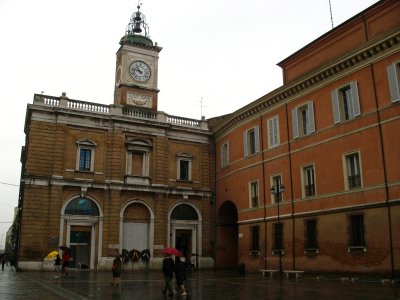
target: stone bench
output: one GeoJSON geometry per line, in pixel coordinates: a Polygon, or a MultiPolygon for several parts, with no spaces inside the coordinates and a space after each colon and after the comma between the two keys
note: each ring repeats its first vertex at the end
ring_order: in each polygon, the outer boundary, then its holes
{"type": "Polygon", "coordinates": [[[273,278],[274,273],[278,273],[280,271],[278,270],[260,270],[262,273],[264,277],[266,273],[269,273],[271,278],[273,278]]]}
{"type": "Polygon", "coordinates": [[[283,271],[285,274],[287,279],[288,277],[289,279],[290,275],[296,276],[295,277],[296,279],[300,278],[304,272],[305,271],[289,270],[285,270],[283,271]]]}

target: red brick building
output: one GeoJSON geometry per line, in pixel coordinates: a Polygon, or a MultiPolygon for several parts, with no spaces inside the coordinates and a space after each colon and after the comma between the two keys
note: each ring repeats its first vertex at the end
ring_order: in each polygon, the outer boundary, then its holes
{"type": "Polygon", "coordinates": [[[283,70],[284,85],[222,119],[213,129],[216,146],[216,194],[217,200],[216,267],[233,267],[243,262],[249,270],[269,269],[286,270],[392,273],[400,272],[400,237],[398,233],[400,226],[400,131],[400,5],[398,1],[387,0],[379,2],[307,45],[278,64],[283,70]]]}

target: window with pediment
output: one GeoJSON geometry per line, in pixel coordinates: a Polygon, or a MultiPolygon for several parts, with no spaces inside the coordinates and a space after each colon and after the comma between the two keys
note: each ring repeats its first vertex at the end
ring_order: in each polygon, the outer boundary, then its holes
{"type": "Polygon", "coordinates": [[[76,142],[77,146],[76,170],[86,172],[93,172],[94,170],[94,158],[95,148],[97,145],[96,143],[88,139],[84,139],[76,142]]]}
{"type": "Polygon", "coordinates": [[[143,177],[149,177],[150,163],[150,154],[152,150],[152,143],[145,139],[129,139],[125,142],[126,150],[126,171],[125,171],[127,183],[148,183],[148,179],[144,180],[143,177]]]}

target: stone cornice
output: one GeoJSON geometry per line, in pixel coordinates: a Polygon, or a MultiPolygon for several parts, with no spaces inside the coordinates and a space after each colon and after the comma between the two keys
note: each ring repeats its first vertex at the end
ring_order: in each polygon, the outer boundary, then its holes
{"type": "Polygon", "coordinates": [[[323,66],[296,80],[275,90],[233,113],[225,120],[218,124],[213,130],[214,134],[217,138],[225,133],[233,127],[248,119],[249,117],[267,112],[272,107],[290,100],[299,95],[311,90],[324,83],[330,81],[337,76],[361,65],[366,62],[369,62],[385,53],[389,53],[393,49],[400,45],[400,28],[396,29],[383,37],[379,37],[379,40],[373,40],[356,49],[327,66],[323,66]]]}

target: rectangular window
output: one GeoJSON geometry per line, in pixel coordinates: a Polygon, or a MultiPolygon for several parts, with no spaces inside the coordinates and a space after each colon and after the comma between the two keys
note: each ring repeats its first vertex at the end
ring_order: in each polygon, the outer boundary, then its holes
{"type": "Polygon", "coordinates": [[[225,142],[221,147],[221,168],[222,168],[226,167],[229,163],[229,142],[225,142]]]}
{"type": "MultiPolygon", "coordinates": [[[[281,175],[276,175],[271,178],[271,188],[275,187],[275,190],[277,187],[279,192],[279,188],[280,187],[282,186],[282,182],[281,175]]],[[[272,194],[273,203],[279,203],[283,201],[283,196],[282,198],[283,193],[282,194],[281,192],[272,194]]]]}
{"type": "Polygon", "coordinates": [[[191,155],[187,153],[178,153],[177,156],[177,180],[184,181],[191,181],[192,179],[192,173],[191,175],[192,167],[192,155],[191,155]]]}
{"type": "Polygon", "coordinates": [[[251,239],[250,243],[251,247],[250,251],[255,251],[259,252],[260,250],[259,239],[260,241],[259,234],[259,226],[252,226],[250,227],[251,235],[251,239]]]}
{"type": "Polygon", "coordinates": [[[93,149],[82,148],[80,149],[79,166],[79,170],[82,171],[91,171],[92,150],[93,149]]]}
{"type": "Polygon", "coordinates": [[[317,249],[319,248],[318,244],[317,233],[317,220],[315,219],[308,219],[310,220],[305,220],[305,249],[317,249]]]}
{"type": "Polygon", "coordinates": [[[364,230],[364,215],[362,214],[358,214],[354,215],[349,216],[349,223],[350,228],[349,233],[349,239],[350,241],[349,246],[352,247],[365,247],[364,230]]]}
{"type": "Polygon", "coordinates": [[[189,179],[189,161],[185,160],[180,160],[180,175],[179,179],[181,180],[188,181],[189,179]]]}
{"type": "Polygon", "coordinates": [[[283,251],[283,223],[275,223],[274,226],[274,247],[273,251],[276,252],[283,251]]]}
{"type": "Polygon", "coordinates": [[[332,104],[334,120],[335,124],[352,119],[360,115],[360,108],[358,92],[357,83],[356,81],[352,81],[347,85],[341,88],[335,90],[331,92],[332,104]]]}
{"type": "Polygon", "coordinates": [[[314,166],[310,165],[312,166],[309,166],[303,167],[303,195],[306,197],[310,197],[315,195],[315,183],[314,166]]]}
{"type": "Polygon", "coordinates": [[[258,207],[259,205],[258,188],[258,182],[250,182],[250,207],[258,207]]]}
{"type": "Polygon", "coordinates": [[[388,66],[387,70],[389,85],[390,97],[392,102],[395,102],[400,101],[400,62],[396,62],[388,66]]]}
{"type": "Polygon", "coordinates": [[[256,126],[255,127],[244,131],[244,138],[243,136],[244,142],[244,156],[246,157],[250,155],[252,155],[260,151],[259,138],[259,128],[260,127],[256,126]]]}
{"type": "Polygon", "coordinates": [[[313,103],[314,102],[310,101],[305,104],[301,106],[297,107],[292,110],[292,119],[293,133],[293,137],[296,138],[308,135],[315,132],[314,112],[313,103]]]}
{"type": "Polygon", "coordinates": [[[350,189],[357,188],[361,187],[361,175],[360,166],[359,153],[353,153],[345,156],[346,169],[347,185],[347,189],[350,189]]]}
{"type": "Polygon", "coordinates": [[[269,119],[267,124],[268,130],[268,147],[271,148],[276,146],[279,145],[280,141],[279,140],[279,120],[277,116],[276,117],[269,119]]]}

